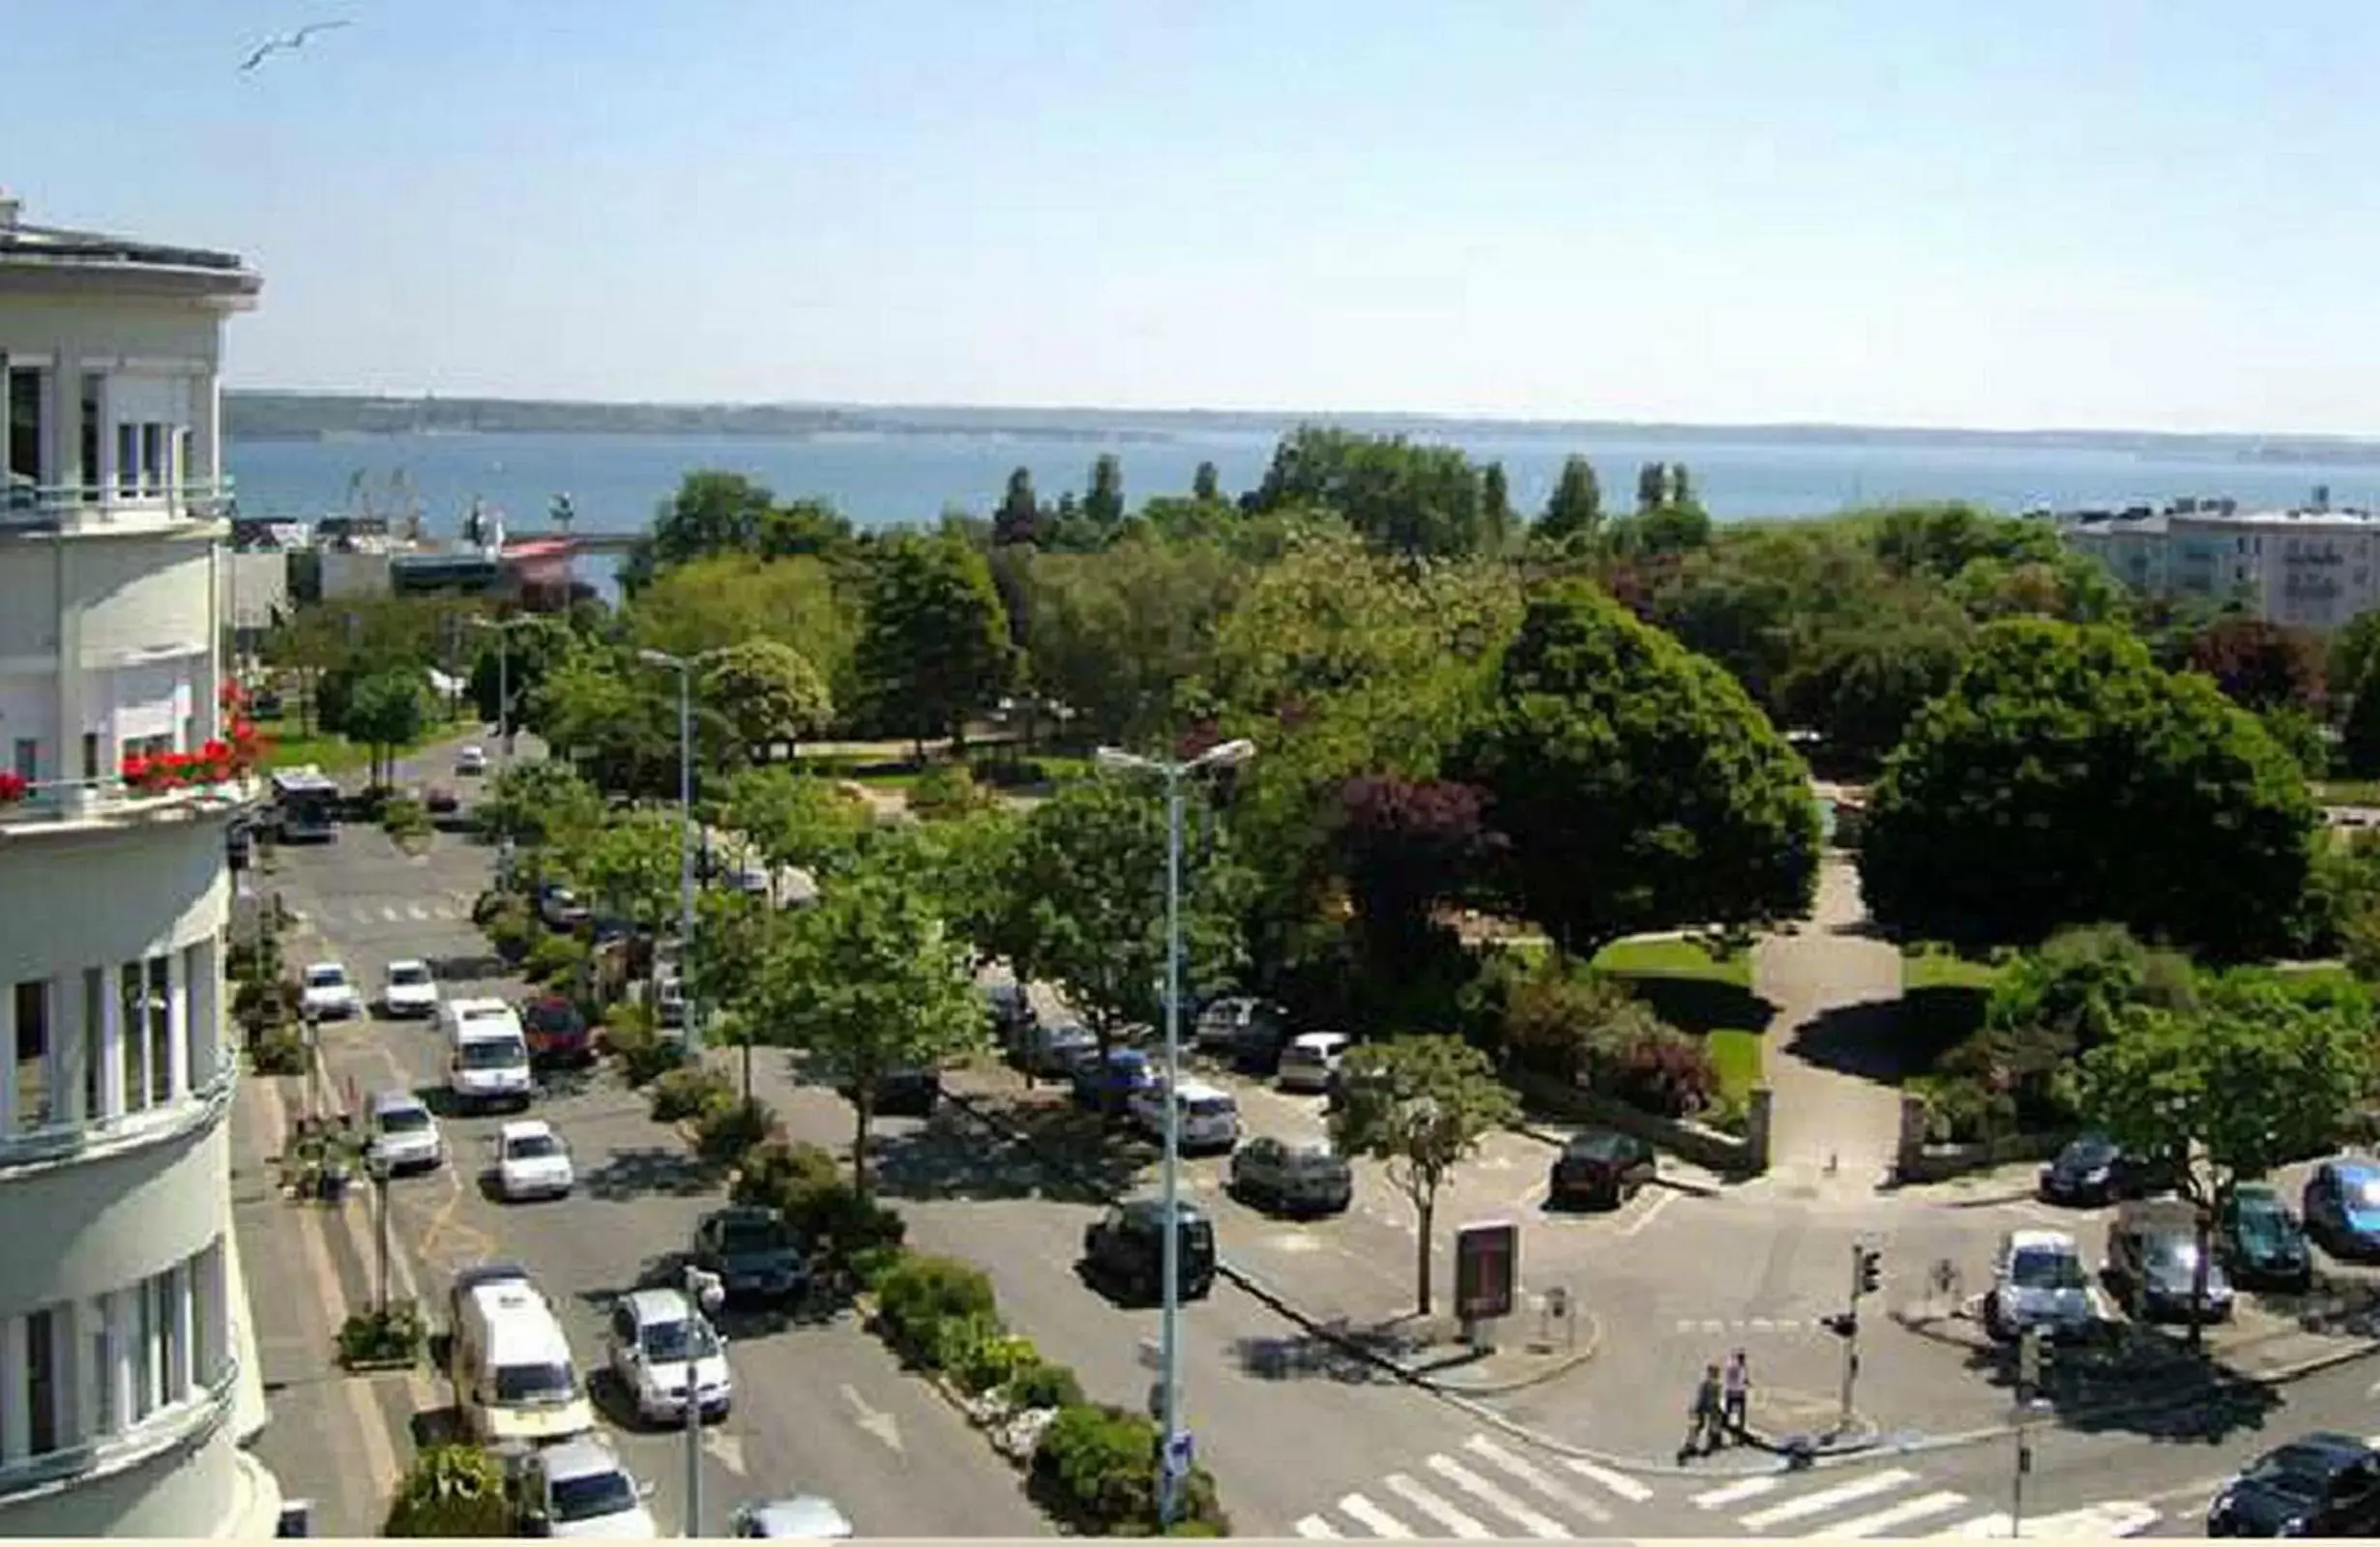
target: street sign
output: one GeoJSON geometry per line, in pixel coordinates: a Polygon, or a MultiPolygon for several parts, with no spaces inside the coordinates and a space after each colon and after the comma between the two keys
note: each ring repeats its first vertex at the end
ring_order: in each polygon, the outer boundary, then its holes
{"type": "Polygon", "coordinates": [[[1173,1436],[1164,1445],[1163,1465],[1167,1476],[1177,1482],[1188,1477],[1191,1471],[1194,1458],[1194,1444],[1190,1433],[1184,1431],[1173,1436]]]}
{"type": "Polygon", "coordinates": [[[1508,1220],[1467,1224],[1457,1232],[1455,1242],[1455,1307],[1457,1316],[1466,1323],[1511,1316],[1514,1305],[1517,1280],[1517,1225],[1508,1220]]]}

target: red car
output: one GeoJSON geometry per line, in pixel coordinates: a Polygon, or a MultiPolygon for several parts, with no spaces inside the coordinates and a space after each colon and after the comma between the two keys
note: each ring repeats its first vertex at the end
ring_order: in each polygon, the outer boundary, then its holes
{"type": "Polygon", "coordinates": [[[566,997],[549,995],[534,1000],[522,1008],[521,1017],[532,1059],[544,1064],[588,1064],[597,1057],[592,1030],[574,1003],[566,997]]]}

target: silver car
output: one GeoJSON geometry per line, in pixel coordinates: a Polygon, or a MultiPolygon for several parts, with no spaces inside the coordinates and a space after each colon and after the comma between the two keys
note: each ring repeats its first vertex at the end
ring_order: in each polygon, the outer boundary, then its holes
{"type": "Polygon", "coordinates": [[[2028,1229],[2010,1232],[2002,1241],[1995,1262],[1993,1283],[1985,1308],[1987,1328],[1996,1338],[2013,1339],[2035,1328],[2053,1339],[2072,1339],[2088,1335],[2102,1319],[2075,1239],[2063,1230],[2028,1229]]]}
{"type": "Polygon", "coordinates": [[[833,1502],[821,1496],[809,1495],[740,1505],[732,1512],[728,1533],[731,1537],[820,1540],[852,1538],[857,1534],[850,1521],[833,1502]]]}
{"type": "Polygon", "coordinates": [[[368,1158],[396,1173],[435,1169],[443,1161],[445,1153],[440,1127],[428,1107],[410,1092],[393,1091],[374,1094],[368,1105],[368,1158]]]}

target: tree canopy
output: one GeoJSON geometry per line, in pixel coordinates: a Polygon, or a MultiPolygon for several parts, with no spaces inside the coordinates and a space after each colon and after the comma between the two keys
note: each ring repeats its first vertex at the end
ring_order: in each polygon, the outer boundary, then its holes
{"type": "Polygon", "coordinates": [[[2210,679],[2160,671],[2138,641],[2112,629],[2020,619],[1986,627],[1953,687],[1920,713],[1872,791],[1862,838],[1861,868],[1866,900],[1876,920],[1904,935],[1972,947],[2037,942],[2063,924],[2114,919],[2141,936],[2232,958],[2282,948],[2306,883],[2316,818],[2298,767],[2252,717],[2227,703],[2210,679]]]}
{"type": "Polygon", "coordinates": [[[878,544],[868,570],[864,629],[859,642],[857,667],[879,719],[920,739],[944,734],[962,742],[966,715],[984,708],[1010,685],[1015,661],[1006,617],[984,555],[956,539],[903,534],[878,544]]]}
{"type": "Polygon", "coordinates": [[[775,744],[794,744],[823,729],[833,718],[833,703],[827,685],[809,661],[791,646],[770,638],[756,636],[725,649],[710,661],[702,676],[702,696],[732,731],[734,748],[752,761],[766,762],[775,744]]]}
{"type": "Polygon", "coordinates": [[[1488,792],[1490,823],[1504,844],[1500,872],[1522,910],[1572,951],[1589,954],[1601,944],[1631,933],[1679,926],[1747,926],[1805,912],[1814,892],[1821,828],[1806,767],[1734,680],[1590,586],[1572,581],[1534,598],[1501,663],[1493,700],[1449,772],[1488,792]]]}
{"type": "Polygon", "coordinates": [[[1249,497],[1254,511],[1317,506],[1337,512],[1371,544],[1385,551],[1413,556],[1455,556],[1494,549],[1506,534],[1490,520],[1483,494],[1483,475],[1457,448],[1306,424],[1279,441],[1261,485],[1249,497]]]}

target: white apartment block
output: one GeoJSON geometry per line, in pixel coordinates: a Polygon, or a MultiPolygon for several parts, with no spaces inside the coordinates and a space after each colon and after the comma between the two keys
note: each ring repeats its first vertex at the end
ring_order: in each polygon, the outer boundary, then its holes
{"type": "Polygon", "coordinates": [[[2144,594],[2222,602],[2237,598],[2268,622],[2326,631],[2380,605],[2380,517],[2361,510],[2318,508],[2248,511],[2189,503],[2160,511],[2075,512],[2059,516],[2062,534],[2072,547],[2099,556],[2118,577],[2144,594]]]}
{"type": "Polygon", "coordinates": [[[220,565],[225,543],[218,423],[218,365],[223,319],[253,305],[260,279],[236,257],[27,225],[0,195],[0,373],[6,419],[0,476],[0,1537],[268,1537],[282,1503],[276,1481],[246,1448],[267,1416],[230,1205],[228,1123],[238,1060],[226,1024],[222,948],[230,896],[223,831],[247,781],[138,789],[120,776],[127,757],[196,750],[219,733],[220,565]]]}

